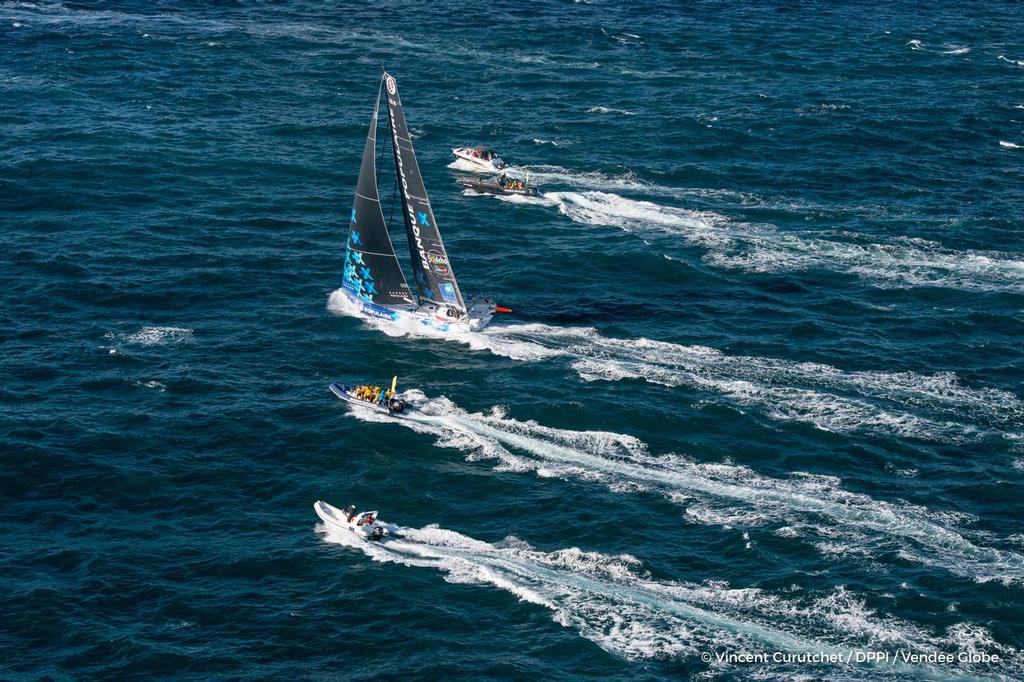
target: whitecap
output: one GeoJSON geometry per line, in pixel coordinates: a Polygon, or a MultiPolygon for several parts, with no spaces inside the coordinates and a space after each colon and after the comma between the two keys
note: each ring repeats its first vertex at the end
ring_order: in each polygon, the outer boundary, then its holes
{"type": "Polygon", "coordinates": [[[146,326],[131,334],[117,334],[110,332],[106,334],[106,338],[125,344],[148,346],[191,342],[194,330],[186,328],[167,326],[146,326]]]}
{"type": "Polygon", "coordinates": [[[587,113],[601,113],[606,114],[613,113],[632,116],[636,113],[628,110],[598,106],[594,106],[587,109],[587,113]]]}
{"type": "Polygon", "coordinates": [[[154,389],[160,392],[164,392],[167,388],[165,384],[159,381],[154,380],[144,381],[139,380],[132,382],[135,386],[154,389]]]}

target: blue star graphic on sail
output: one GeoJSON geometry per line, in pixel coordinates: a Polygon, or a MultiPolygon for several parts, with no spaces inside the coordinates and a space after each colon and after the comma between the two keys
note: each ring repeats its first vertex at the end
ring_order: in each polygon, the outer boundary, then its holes
{"type": "MultiPolygon", "coordinates": [[[[350,235],[350,239],[353,244],[358,245],[362,245],[361,238],[359,232],[353,230],[350,235]]],[[[354,222],[354,217],[353,220],[354,222]]]]}
{"type": "Polygon", "coordinates": [[[361,267],[360,270],[361,277],[364,279],[370,279],[372,282],[372,277],[371,272],[367,267],[361,267]]]}
{"type": "Polygon", "coordinates": [[[353,208],[351,214],[351,222],[354,223],[356,222],[356,212],[355,208],[353,208]]]}
{"type": "Polygon", "coordinates": [[[420,224],[425,226],[429,226],[430,224],[428,216],[426,212],[417,212],[417,216],[420,224]]]}

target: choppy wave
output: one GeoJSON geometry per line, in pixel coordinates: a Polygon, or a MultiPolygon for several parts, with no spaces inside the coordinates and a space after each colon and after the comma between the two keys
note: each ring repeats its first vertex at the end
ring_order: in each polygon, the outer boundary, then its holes
{"type": "Polygon", "coordinates": [[[998,55],[998,59],[1008,63],[1013,64],[1017,66],[1024,66],[1024,60],[1017,60],[1008,58],[1004,55],[998,55]]]}
{"type": "Polygon", "coordinates": [[[532,140],[534,144],[541,145],[551,145],[560,148],[564,148],[574,143],[569,140],[549,140],[538,138],[533,138],[532,140]]]}
{"type": "Polygon", "coordinates": [[[167,388],[165,384],[156,380],[149,380],[147,381],[137,380],[133,382],[135,386],[154,389],[160,392],[164,392],[167,388]]]}
{"type": "Polygon", "coordinates": [[[796,113],[804,115],[823,114],[828,114],[850,110],[851,106],[847,104],[822,103],[817,105],[801,107],[796,110],[796,113]]]}
{"type": "Polygon", "coordinates": [[[1024,146],[1014,143],[1007,141],[1000,141],[999,144],[1001,147],[1015,149],[1024,149],[1024,146]]]}
{"type": "Polygon", "coordinates": [[[135,345],[148,346],[178,343],[186,343],[191,341],[193,337],[193,329],[165,326],[147,326],[135,332],[128,334],[119,334],[112,332],[106,333],[106,338],[125,345],[135,345]]]}
{"type": "Polygon", "coordinates": [[[564,215],[581,224],[611,226],[643,235],[681,237],[691,245],[707,249],[706,261],[718,267],[761,273],[822,269],[863,277],[878,285],[896,287],[946,287],[970,290],[1024,292],[1024,259],[1009,254],[985,251],[957,251],[924,239],[909,238],[895,239],[889,244],[864,243],[782,232],[771,226],[737,223],[715,213],[693,211],[625,197],[609,192],[585,191],[581,192],[547,192],[544,197],[555,204],[564,215]]]}
{"type": "Polygon", "coordinates": [[[966,54],[970,52],[971,48],[965,45],[959,45],[946,43],[941,46],[942,49],[934,50],[929,50],[927,46],[920,40],[914,39],[907,42],[911,50],[919,51],[923,50],[948,55],[955,55],[966,54]]]}
{"type": "MultiPolygon", "coordinates": [[[[395,527],[391,540],[374,543],[343,530],[320,527],[327,542],[360,549],[374,561],[441,570],[450,583],[494,586],[515,595],[517,599],[549,609],[556,623],[573,630],[608,651],[631,660],[657,657],[692,658],[716,651],[776,651],[835,654],[849,660],[853,651],[901,648],[921,653],[961,650],[969,646],[1001,655],[1000,668],[1008,670],[1020,659],[1018,651],[995,643],[985,628],[963,623],[938,636],[916,625],[874,611],[843,586],[825,594],[773,593],[756,588],[733,588],[724,582],[708,580],[701,584],[653,578],[638,559],[628,554],[611,555],[571,548],[544,552],[511,535],[494,545],[433,525],[418,529],[395,527]]],[[[848,680],[851,674],[861,677],[949,676],[951,671],[899,666],[895,668],[848,665],[813,666],[772,664],[761,669],[772,674],[807,673],[848,680]]],[[[711,663],[711,673],[735,673],[735,666],[711,663]]],[[[981,672],[959,668],[952,676],[981,672]]]]}
{"type": "Polygon", "coordinates": [[[611,113],[631,116],[635,115],[635,112],[622,109],[599,106],[593,106],[587,109],[587,113],[600,113],[607,114],[611,113]]]}
{"type": "Polygon", "coordinates": [[[591,327],[563,327],[541,324],[494,325],[479,333],[438,332],[412,323],[404,325],[363,317],[339,290],[332,294],[327,305],[334,312],[363,318],[367,323],[393,336],[427,336],[465,343],[472,348],[527,362],[562,357],[584,380],[642,380],[671,387],[685,387],[717,394],[737,404],[757,406],[771,419],[809,423],[823,430],[845,433],[861,432],[944,442],[965,442],[1004,436],[1024,423],[1024,403],[1012,393],[992,388],[972,388],[962,385],[953,373],[923,375],[910,372],[845,371],[826,365],[752,356],[728,355],[710,347],[671,343],[644,338],[628,339],[608,338],[591,327]]]}
{"type": "Polygon", "coordinates": [[[827,555],[835,545],[865,556],[894,551],[920,563],[938,566],[978,582],[999,581],[1008,584],[1024,583],[1024,555],[974,544],[955,527],[971,519],[955,513],[939,513],[911,504],[893,504],[842,490],[836,477],[796,473],[786,480],[762,476],[747,467],[730,464],[700,463],[678,455],[651,456],[645,443],[632,436],[610,432],[566,430],[511,419],[501,407],[486,413],[468,413],[444,397],[429,399],[419,391],[408,391],[404,396],[418,407],[401,418],[355,408],[352,415],[367,421],[391,421],[438,438],[438,445],[463,450],[473,459],[497,459],[502,470],[533,471],[542,476],[597,481],[619,492],[655,491],[687,507],[687,519],[707,525],[754,526],[773,524],[805,539],[827,555]]]}

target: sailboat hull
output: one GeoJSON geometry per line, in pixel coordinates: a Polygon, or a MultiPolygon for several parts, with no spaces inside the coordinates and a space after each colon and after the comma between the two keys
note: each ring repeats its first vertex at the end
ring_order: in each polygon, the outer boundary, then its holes
{"type": "Polygon", "coordinates": [[[472,332],[481,330],[490,322],[495,311],[495,303],[488,301],[474,301],[469,304],[466,317],[451,319],[445,314],[446,310],[433,304],[425,304],[413,309],[396,309],[362,300],[344,287],[342,291],[348,302],[359,312],[364,315],[398,324],[411,324],[444,332],[472,332]]]}

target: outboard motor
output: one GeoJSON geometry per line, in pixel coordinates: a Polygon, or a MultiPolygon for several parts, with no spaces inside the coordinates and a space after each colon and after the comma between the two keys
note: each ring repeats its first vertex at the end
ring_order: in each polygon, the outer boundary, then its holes
{"type": "Polygon", "coordinates": [[[375,541],[379,541],[385,538],[388,534],[387,529],[381,526],[376,526],[371,530],[370,539],[375,541]]]}
{"type": "Polygon", "coordinates": [[[406,405],[406,401],[396,398],[392,398],[388,403],[388,409],[390,413],[399,413],[405,410],[406,405]]]}

